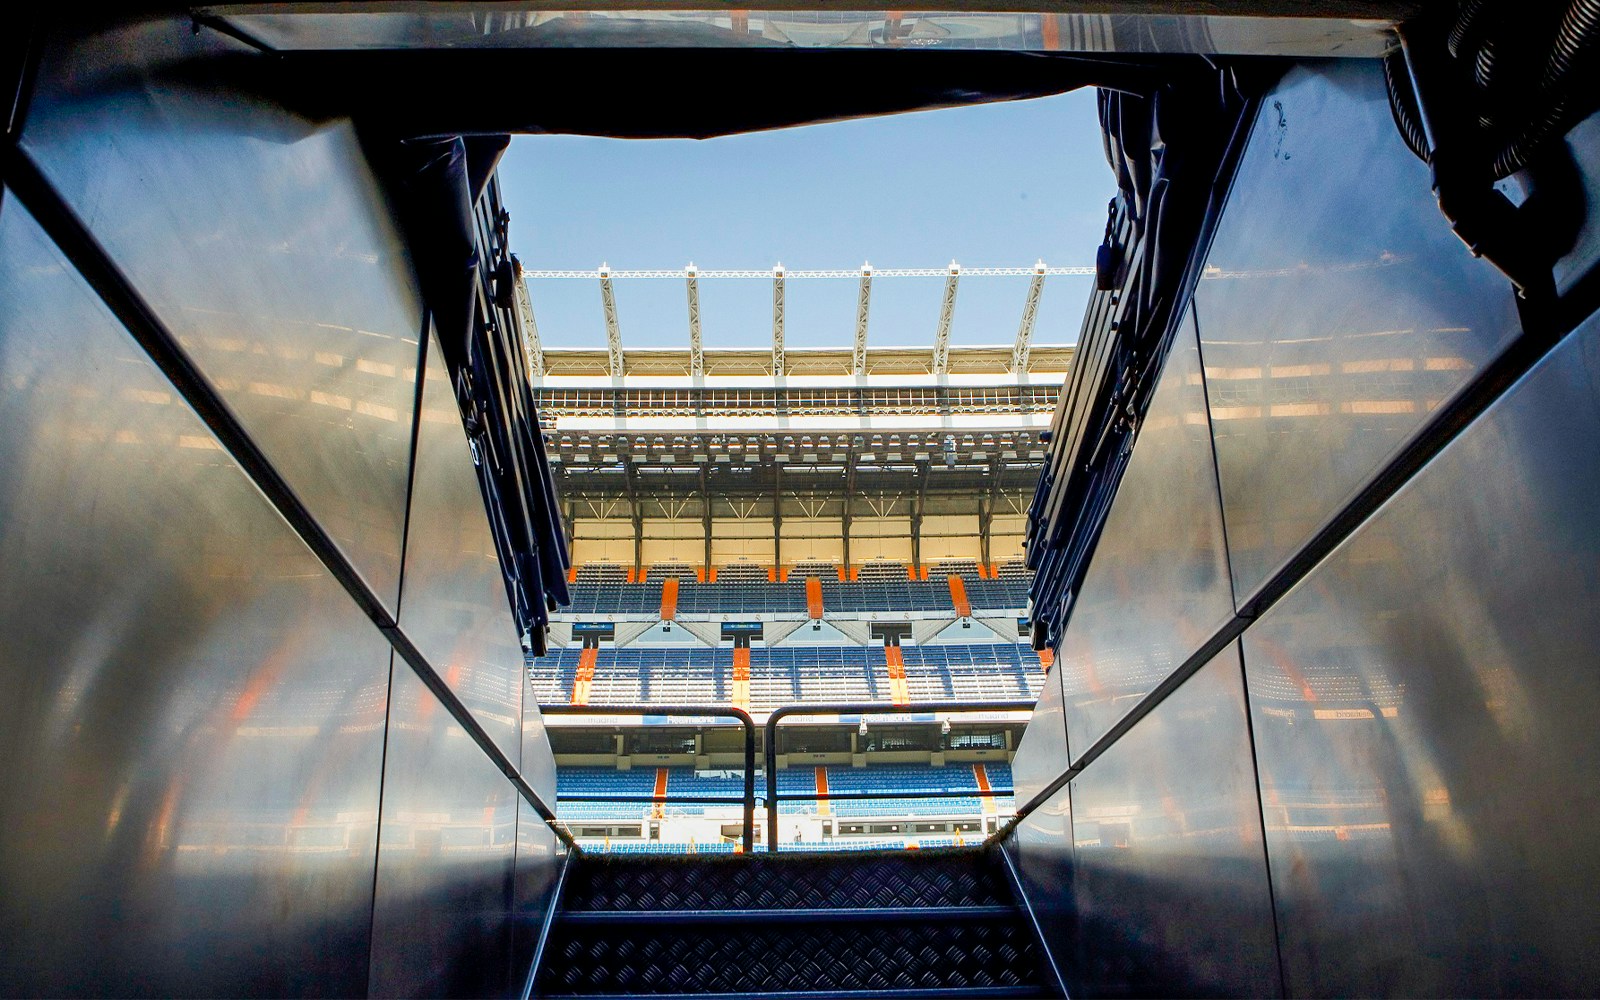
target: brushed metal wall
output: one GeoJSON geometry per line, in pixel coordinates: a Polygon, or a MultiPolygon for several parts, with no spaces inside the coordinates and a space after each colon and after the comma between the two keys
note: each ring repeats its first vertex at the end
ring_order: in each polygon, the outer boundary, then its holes
{"type": "Polygon", "coordinates": [[[1060,668],[1058,664],[1051,666],[1042,686],[1041,692],[1018,747],[1012,763],[1012,783],[1017,803],[1027,802],[1041,792],[1069,766],[1070,757],[1065,724],[1060,668]]]}
{"type": "Polygon", "coordinates": [[[448,373],[434,334],[429,334],[423,376],[399,624],[511,761],[522,757],[523,693],[528,684],[521,646],[508,604],[504,581],[484,508],[471,452],[448,373]]]}
{"type": "Polygon", "coordinates": [[[1599,983],[1600,787],[1594,768],[1600,757],[1600,354],[1600,320],[1592,318],[1448,448],[1243,637],[1287,981],[1296,994],[1435,995],[1582,995],[1599,983]]]}
{"type": "Polygon", "coordinates": [[[235,86],[238,47],[181,19],[132,24],[46,50],[21,149],[46,180],[29,197],[76,212],[98,247],[66,241],[73,254],[105,254],[233,411],[207,420],[239,423],[340,548],[319,560],[256,484],[121,325],[9,191],[0,208],[0,679],[9,693],[0,706],[0,995],[268,995],[451,992],[478,995],[520,993],[561,859],[553,832],[451,712],[468,712],[541,797],[553,802],[554,766],[528,683],[470,454],[447,385],[430,385],[414,452],[421,303],[387,206],[349,122],[311,122],[235,86]],[[412,667],[330,571],[350,562],[429,665],[412,667]],[[447,707],[419,679],[430,668],[454,695],[447,707]]]}
{"type": "Polygon", "coordinates": [[[1444,221],[1430,189],[1428,168],[1406,148],[1393,122],[1379,64],[1334,62],[1293,70],[1264,102],[1195,295],[1235,591],[1242,602],[1422,425],[1434,410],[1500,350],[1519,328],[1510,285],[1490,264],[1472,257],[1444,221]]]}
{"type": "Polygon", "coordinates": [[[364,990],[390,648],[8,192],[0,213],[0,516],[0,837],[0,992],[9,995],[358,994],[364,990]]]}
{"type": "Polygon", "coordinates": [[[1054,669],[1061,674],[1069,745],[1075,758],[1081,756],[1144,696],[1182,664],[1234,611],[1195,329],[1191,316],[1178,331],[1072,614],[1054,669]]]}
{"type": "Polygon", "coordinates": [[[1072,783],[1076,937],[1068,985],[1070,994],[1271,996],[1280,994],[1272,910],[1238,648],[1231,645],[1198,671],[1078,776],[1072,783]]]}
{"type": "MultiPolygon", "coordinates": [[[[1067,728],[1077,768],[1070,783],[1018,824],[1010,839],[1030,902],[1074,994],[1586,995],[1600,979],[1600,920],[1590,902],[1599,892],[1600,696],[1600,320],[1593,317],[1506,392],[1259,619],[1215,622],[1204,632],[1241,637],[1157,703],[1152,685],[1200,647],[1197,639],[1156,667],[1129,659],[1150,677],[1092,695],[1086,650],[1095,650],[1121,614],[1131,647],[1157,649],[1193,611],[1197,590],[1161,563],[1195,566],[1195,516],[1159,518],[1157,504],[1188,512],[1213,501],[1189,463],[1216,458],[1231,584],[1241,603],[1518,332],[1508,283],[1464,251],[1433,204],[1425,172],[1395,136],[1378,66],[1332,63],[1293,70],[1264,103],[1195,301],[1204,380],[1195,384],[1213,440],[1171,444],[1163,476],[1137,474],[1156,437],[1141,433],[1116,502],[1152,513],[1109,520],[1057,661],[1065,663],[1067,728]],[[1138,721],[1096,757],[1085,744],[1138,704],[1138,721]]],[[[1044,735],[1025,734],[1013,769],[1044,788],[1058,752],[1053,720],[1043,711],[1044,735]]],[[[1160,392],[1186,362],[1179,343],[1168,362],[1160,392]]]]}
{"type": "Polygon", "coordinates": [[[514,898],[519,799],[515,790],[413,672],[401,668],[394,672],[389,732],[384,768],[383,802],[373,917],[370,993],[376,996],[497,996],[511,993],[511,917],[514,898]]]}
{"type": "Polygon", "coordinates": [[[420,296],[392,217],[348,121],[310,122],[235,85],[241,45],[213,31],[196,33],[188,16],[138,24],[50,48],[43,57],[22,144],[211,381],[262,448],[393,614],[398,594],[421,316],[420,296]]]}

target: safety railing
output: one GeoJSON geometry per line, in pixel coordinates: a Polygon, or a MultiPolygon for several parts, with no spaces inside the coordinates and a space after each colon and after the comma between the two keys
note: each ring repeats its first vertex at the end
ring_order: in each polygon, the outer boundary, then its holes
{"type": "Polygon", "coordinates": [[[1030,712],[1035,708],[1035,701],[1001,701],[953,703],[948,702],[903,704],[881,703],[817,703],[786,705],[773,710],[766,720],[763,757],[766,779],[767,847],[772,853],[778,850],[778,816],[782,801],[821,801],[957,797],[972,798],[996,797],[1013,794],[1011,789],[996,789],[953,792],[855,791],[832,793],[790,793],[780,795],[777,785],[777,732],[779,723],[785,718],[830,715],[857,715],[932,714],[943,715],[1025,711],[1030,712]]]}
{"type": "Polygon", "coordinates": [[[579,705],[558,704],[541,706],[542,715],[645,716],[676,718],[714,717],[736,719],[745,730],[743,797],[665,794],[661,796],[649,795],[577,795],[560,797],[569,802],[661,804],[665,803],[704,804],[741,804],[743,808],[742,829],[742,843],[746,852],[754,851],[756,724],[748,712],[731,706],[633,705],[579,705]]]}

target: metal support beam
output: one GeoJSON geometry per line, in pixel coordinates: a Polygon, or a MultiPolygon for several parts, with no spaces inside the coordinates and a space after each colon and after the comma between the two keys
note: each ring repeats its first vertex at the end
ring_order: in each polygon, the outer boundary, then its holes
{"type": "Polygon", "coordinates": [[[527,359],[530,380],[537,379],[545,374],[545,360],[526,282],[522,274],[520,262],[516,262],[515,304],[519,317],[527,359]]]}
{"type": "Polygon", "coordinates": [[[702,463],[699,470],[699,486],[702,504],[702,522],[704,533],[704,566],[709,581],[709,574],[712,563],[712,502],[709,490],[708,475],[708,467],[702,463]]]}
{"type": "Polygon", "coordinates": [[[990,480],[988,490],[979,497],[980,557],[985,566],[992,564],[991,553],[992,525],[995,511],[1000,499],[1003,471],[1003,467],[998,457],[990,460],[990,480]]]}
{"type": "Polygon", "coordinates": [[[938,376],[947,375],[950,334],[953,318],[958,283],[961,269],[958,263],[952,261],[949,267],[949,275],[946,281],[938,326],[935,335],[933,355],[933,375],[938,376]]]}
{"type": "Polygon", "coordinates": [[[931,461],[916,461],[918,486],[911,519],[912,562],[920,578],[922,568],[921,551],[921,534],[929,482],[931,475],[931,461]]]}
{"type": "Polygon", "coordinates": [[[690,353],[690,376],[704,376],[704,362],[697,274],[696,266],[691,262],[687,267],[685,272],[687,291],[690,353]]]}
{"type": "Polygon", "coordinates": [[[1045,276],[1048,270],[1043,261],[1039,260],[1035,266],[1014,349],[1012,371],[1018,374],[1026,373],[1028,369],[1031,341],[1045,276]]]}
{"type": "Polygon", "coordinates": [[[861,268],[854,344],[852,372],[858,376],[866,375],[866,350],[871,284],[873,272],[870,263],[864,263],[861,268]]]}
{"type": "Polygon", "coordinates": [[[628,499],[634,537],[634,568],[636,573],[642,569],[643,513],[636,481],[637,474],[635,464],[631,455],[623,459],[624,467],[624,483],[628,499]]]}
{"type": "Polygon", "coordinates": [[[773,564],[774,568],[782,566],[781,539],[782,511],[782,464],[774,462],[772,487],[770,495],[773,503],[773,531],[774,545],[773,564]]]}
{"type": "Polygon", "coordinates": [[[846,462],[846,475],[842,519],[842,550],[843,564],[847,571],[852,566],[851,546],[852,511],[856,485],[857,452],[853,444],[847,453],[846,462]]]}
{"type": "Polygon", "coordinates": [[[602,299],[608,346],[610,374],[614,378],[621,378],[624,373],[624,362],[621,338],[610,269],[604,263],[599,271],[602,299]]]}
{"type": "Polygon", "coordinates": [[[784,341],[785,309],[785,272],[782,264],[777,264],[773,270],[773,342],[772,346],[773,374],[777,377],[783,377],[786,373],[786,361],[784,341]]]}

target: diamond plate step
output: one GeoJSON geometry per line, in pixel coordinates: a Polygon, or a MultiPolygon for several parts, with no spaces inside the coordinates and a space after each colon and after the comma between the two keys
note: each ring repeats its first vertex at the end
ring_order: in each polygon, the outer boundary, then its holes
{"type": "Polygon", "coordinates": [[[538,985],[540,996],[883,996],[1016,997],[1045,995],[1038,945],[1014,904],[999,858],[978,848],[935,851],[691,857],[584,856],[569,874],[561,912],[552,931],[538,985]]]}

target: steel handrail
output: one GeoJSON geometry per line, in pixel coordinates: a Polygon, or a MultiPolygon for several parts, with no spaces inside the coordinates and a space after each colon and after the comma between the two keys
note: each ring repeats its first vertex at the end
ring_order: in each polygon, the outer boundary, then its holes
{"type": "MultiPolygon", "coordinates": [[[[770,852],[778,851],[777,821],[779,802],[776,761],[776,736],[778,724],[784,718],[793,716],[915,714],[975,714],[993,712],[1033,711],[1037,701],[1004,701],[983,703],[959,702],[895,704],[891,703],[869,703],[799,704],[780,706],[769,714],[765,726],[764,762],[766,778],[767,843],[770,852]]],[[[907,798],[922,797],[914,794],[885,794],[884,798],[907,798]]],[[[804,800],[815,796],[798,796],[804,800]]]]}
{"type": "MultiPolygon", "coordinates": [[[[755,772],[755,722],[748,712],[731,706],[631,705],[580,705],[559,704],[540,707],[543,715],[643,715],[687,718],[704,716],[736,719],[743,728],[745,734],[743,816],[742,836],[745,852],[754,852],[755,772]]],[[[659,800],[652,796],[648,801],[655,802],[687,801],[690,797],[679,800],[669,795],[659,800]]]]}

